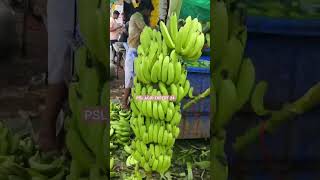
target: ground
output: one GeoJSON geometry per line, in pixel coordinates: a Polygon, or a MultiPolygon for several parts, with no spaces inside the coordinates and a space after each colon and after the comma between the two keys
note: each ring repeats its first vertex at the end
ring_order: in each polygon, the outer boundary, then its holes
{"type": "Polygon", "coordinates": [[[121,102],[124,91],[124,73],[123,69],[119,68],[119,71],[118,78],[116,77],[111,81],[110,86],[111,90],[110,88],[110,99],[113,100],[119,101],[121,102]]]}
{"type": "MultiPolygon", "coordinates": [[[[16,126],[20,124],[25,124],[28,119],[39,119],[39,111],[44,104],[46,92],[45,81],[45,74],[47,70],[47,34],[44,26],[43,26],[31,17],[29,17],[28,22],[26,38],[26,56],[22,58],[20,49],[17,47],[15,55],[10,58],[4,59],[0,61],[0,120],[5,120],[10,124],[16,126]]],[[[17,28],[21,27],[21,22],[18,21],[17,28]]]]}

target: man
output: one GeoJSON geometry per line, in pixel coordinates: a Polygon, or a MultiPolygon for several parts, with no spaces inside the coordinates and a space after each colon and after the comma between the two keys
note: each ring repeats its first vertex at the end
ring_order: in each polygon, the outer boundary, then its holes
{"type": "Polygon", "coordinates": [[[68,44],[73,35],[75,21],[75,0],[66,1],[64,0],[48,0],[47,5],[47,20],[48,42],[48,86],[46,104],[46,108],[43,114],[39,136],[39,142],[40,148],[44,151],[54,151],[58,149],[62,139],[63,142],[63,137],[59,140],[56,135],[56,123],[57,117],[67,97],[67,86],[65,82],[70,58],[70,49],[68,44]]]}
{"type": "Polygon", "coordinates": [[[118,41],[119,35],[120,29],[121,31],[122,26],[118,24],[116,20],[119,18],[120,13],[119,13],[116,9],[113,13],[112,17],[110,17],[110,42],[112,46],[114,43],[118,41]]]}
{"type": "Polygon", "coordinates": [[[139,10],[131,16],[129,23],[129,27],[128,44],[129,48],[126,54],[125,67],[125,89],[123,99],[123,108],[128,109],[129,105],[128,106],[128,101],[133,83],[134,71],[134,66],[133,68],[134,60],[137,55],[137,49],[140,42],[140,35],[146,25],[150,23],[148,19],[150,15],[152,10],[152,6],[150,2],[151,1],[142,1],[139,6],[139,10]]]}
{"type": "Polygon", "coordinates": [[[115,42],[118,42],[120,32],[122,28],[123,27],[119,25],[116,20],[119,18],[120,13],[119,13],[116,9],[113,13],[112,17],[110,17],[110,43],[112,51],[112,55],[111,59],[114,60],[115,55],[115,51],[113,46],[115,42]]]}

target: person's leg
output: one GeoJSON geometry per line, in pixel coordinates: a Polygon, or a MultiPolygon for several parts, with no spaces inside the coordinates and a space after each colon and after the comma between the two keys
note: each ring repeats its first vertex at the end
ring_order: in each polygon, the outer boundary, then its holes
{"type": "Polygon", "coordinates": [[[110,40],[110,42],[112,50],[112,55],[111,59],[114,63],[115,60],[116,52],[113,45],[114,45],[115,42],[117,42],[117,40],[110,40]]]}
{"type": "Polygon", "coordinates": [[[56,150],[58,149],[60,144],[59,139],[56,138],[56,120],[59,113],[63,105],[63,103],[67,96],[67,89],[65,84],[61,83],[62,84],[52,84],[48,86],[47,93],[46,104],[46,108],[42,115],[41,128],[40,132],[39,133],[39,142],[40,148],[44,151],[51,151],[56,150]]]}
{"type": "Polygon", "coordinates": [[[123,98],[123,103],[122,101],[123,107],[123,108],[128,109],[129,107],[129,105],[128,100],[131,92],[131,88],[133,84],[134,73],[134,69],[133,64],[134,66],[134,60],[136,56],[136,52],[131,49],[129,49],[126,57],[124,71],[125,69],[125,88],[123,98]]]}
{"type": "Polygon", "coordinates": [[[42,120],[40,123],[41,128],[39,134],[39,145],[41,150],[45,151],[49,151],[58,150],[59,146],[59,140],[56,135],[56,121],[59,113],[62,108],[64,103],[67,98],[67,86],[65,83],[65,74],[66,66],[68,65],[66,57],[66,54],[68,50],[68,38],[70,38],[70,31],[72,35],[73,27],[73,18],[74,16],[73,11],[74,1],[66,1],[60,0],[58,1],[48,1],[47,7],[48,17],[47,15],[48,29],[47,27],[48,35],[48,87],[47,92],[46,107],[42,114],[42,120]],[[70,11],[65,11],[60,8],[65,8],[70,11]]]}

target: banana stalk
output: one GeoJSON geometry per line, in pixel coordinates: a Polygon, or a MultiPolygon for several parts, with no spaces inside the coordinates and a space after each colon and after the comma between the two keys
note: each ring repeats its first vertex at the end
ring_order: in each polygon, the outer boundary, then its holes
{"type": "Polygon", "coordinates": [[[197,103],[203,99],[210,95],[210,88],[207,89],[207,90],[197,96],[192,100],[187,103],[183,106],[183,110],[190,108],[192,105],[197,103]]]}
{"type": "Polygon", "coordinates": [[[320,105],[320,82],[319,82],[314,86],[302,97],[296,101],[291,104],[285,105],[281,110],[277,111],[273,111],[271,115],[271,118],[266,121],[261,122],[258,126],[251,129],[247,131],[244,135],[237,138],[235,144],[234,143],[234,148],[236,152],[240,152],[249,144],[257,142],[259,137],[259,133],[262,126],[264,126],[265,130],[266,131],[270,133],[271,133],[278,127],[284,123],[292,119],[298,115],[302,114],[308,111],[309,111],[315,107],[320,105]]]}

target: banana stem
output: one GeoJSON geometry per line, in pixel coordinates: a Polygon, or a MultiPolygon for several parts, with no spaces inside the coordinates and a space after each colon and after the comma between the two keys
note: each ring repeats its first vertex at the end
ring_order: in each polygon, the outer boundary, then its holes
{"type": "Polygon", "coordinates": [[[237,153],[241,153],[244,148],[248,145],[252,143],[256,143],[258,141],[260,129],[263,125],[265,131],[271,133],[278,127],[281,125],[297,116],[309,111],[320,104],[320,82],[319,82],[314,86],[303,96],[296,101],[291,104],[288,104],[284,106],[281,110],[277,111],[273,111],[270,118],[266,121],[261,122],[258,126],[248,130],[244,135],[237,138],[235,143],[233,146],[235,150],[237,153]]]}
{"type": "Polygon", "coordinates": [[[183,110],[184,110],[191,107],[192,105],[197,103],[201,100],[205,98],[210,95],[210,88],[207,89],[207,90],[197,96],[192,100],[187,103],[183,106],[183,110]]]}

